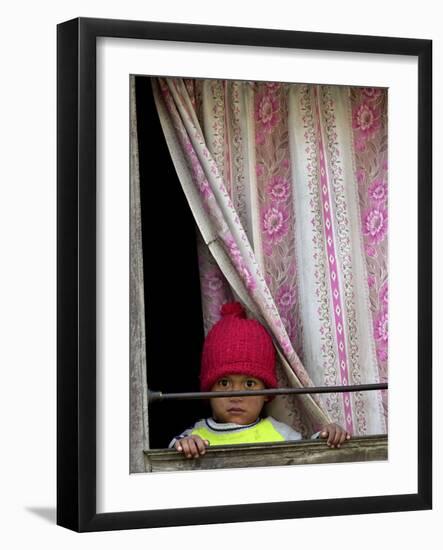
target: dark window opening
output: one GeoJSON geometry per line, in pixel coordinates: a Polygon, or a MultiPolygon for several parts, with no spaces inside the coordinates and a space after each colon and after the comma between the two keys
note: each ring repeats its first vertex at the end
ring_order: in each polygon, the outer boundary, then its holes
{"type": "MultiPolygon", "coordinates": [[[[150,78],[146,77],[136,77],[136,98],[142,222],[147,371],[148,388],[164,392],[199,391],[200,354],[204,338],[196,241],[196,226],[171,159],[155,107],[150,78]]],[[[148,406],[150,449],[166,448],[171,439],[200,419],[210,414],[209,403],[199,400],[157,403],[148,406]]]]}

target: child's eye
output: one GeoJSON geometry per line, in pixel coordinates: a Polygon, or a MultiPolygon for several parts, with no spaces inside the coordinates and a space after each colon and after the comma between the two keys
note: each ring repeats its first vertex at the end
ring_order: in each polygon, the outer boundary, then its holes
{"type": "Polygon", "coordinates": [[[256,384],[255,380],[246,380],[245,385],[249,388],[253,388],[256,384]]]}
{"type": "Polygon", "coordinates": [[[219,379],[218,385],[222,387],[227,387],[229,385],[229,381],[226,379],[221,379],[220,381],[219,379]]]}

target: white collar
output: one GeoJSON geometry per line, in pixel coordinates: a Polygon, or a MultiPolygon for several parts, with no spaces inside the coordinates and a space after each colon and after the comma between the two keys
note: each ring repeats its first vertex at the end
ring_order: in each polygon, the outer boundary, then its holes
{"type": "Polygon", "coordinates": [[[243,425],[235,423],[220,423],[215,420],[211,417],[211,418],[206,419],[206,423],[209,428],[215,431],[226,431],[246,429],[255,426],[262,420],[259,418],[253,423],[247,425],[243,425]]]}

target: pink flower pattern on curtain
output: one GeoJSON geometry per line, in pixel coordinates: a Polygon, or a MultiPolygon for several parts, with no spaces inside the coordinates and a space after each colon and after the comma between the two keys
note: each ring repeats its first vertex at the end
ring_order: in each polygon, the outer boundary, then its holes
{"type": "MultiPolygon", "coordinates": [[[[228,258],[257,310],[258,316],[266,323],[290,369],[279,368],[279,384],[284,385],[341,385],[375,382],[386,378],[387,322],[386,223],[387,214],[386,117],[386,94],[384,90],[216,80],[168,79],[154,81],[154,91],[161,121],[172,157],[184,156],[191,177],[180,176],[184,188],[190,181],[198,191],[202,206],[228,258]]],[[[328,418],[341,424],[354,434],[384,433],[386,410],[378,391],[308,396],[301,398],[286,396],[274,400],[274,413],[306,435],[328,418]]],[[[201,236],[198,244],[205,332],[218,320],[221,303],[239,296],[227,279],[226,273],[201,236]]]]}
{"type": "MultiPolygon", "coordinates": [[[[355,146],[356,170],[362,219],[362,229],[367,267],[370,304],[380,377],[381,383],[388,380],[387,366],[388,352],[388,283],[387,260],[388,201],[387,128],[386,114],[387,106],[387,91],[377,88],[352,88],[351,93],[351,100],[353,119],[353,138],[355,146]]],[[[388,411],[387,392],[383,392],[383,404],[386,417],[388,411]]]]}

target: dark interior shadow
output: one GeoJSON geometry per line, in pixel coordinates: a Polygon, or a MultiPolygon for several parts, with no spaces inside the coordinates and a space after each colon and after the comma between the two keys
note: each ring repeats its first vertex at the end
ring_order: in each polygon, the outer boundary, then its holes
{"type": "Polygon", "coordinates": [[[56,522],[56,508],[54,507],[27,507],[26,510],[48,521],[53,524],[57,523],[56,522]]]}

